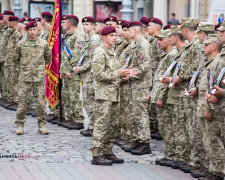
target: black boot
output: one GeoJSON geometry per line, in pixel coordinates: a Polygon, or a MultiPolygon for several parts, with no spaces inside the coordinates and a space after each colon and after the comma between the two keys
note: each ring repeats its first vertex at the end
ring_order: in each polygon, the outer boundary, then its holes
{"type": "Polygon", "coordinates": [[[84,128],[84,127],[83,123],[80,123],[74,122],[72,123],[66,127],[70,130],[79,130],[84,128]]]}
{"type": "Polygon", "coordinates": [[[206,177],[203,177],[197,179],[199,180],[224,180],[224,178],[211,173],[209,173],[211,174],[206,177]]]}
{"type": "Polygon", "coordinates": [[[58,117],[51,121],[52,124],[58,124],[60,122],[60,118],[58,117]]]}
{"type": "Polygon", "coordinates": [[[179,167],[179,169],[185,173],[190,173],[191,170],[195,170],[196,168],[193,166],[186,164],[181,164],[179,167]]]}
{"type": "Polygon", "coordinates": [[[111,160],[106,159],[102,156],[93,156],[93,158],[91,162],[91,164],[96,165],[105,165],[109,166],[113,164],[113,161],[111,160]]]}
{"type": "Polygon", "coordinates": [[[197,178],[206,177],[210,175],[210,172],[207,170],[209,169],[203,166],[201,167],[200,168],[191,170],[190,173],[192,176],[192,177],[197,178]]]}
{"type": "Polygon", "coordinates": [[[88,129],[80,131],[80,135],[81,134],[84,136],[88,137],[92,137],[93,133],[93,129],[88,129]]]}
{"type": "Polygon", "coordinates": [[[149,144],[146,144],[140,143],[137,147],[131,150],[131,153],[135,155],[136,155],[151,154],[152,152],[149,144]]]}
{"type": "Polygon", "coordinates": [[[126,145],[122,146],[122,149],[126,152],[131,152],[132,149],[136,148],[137,145],[138,147],[138,143],[129,143],[131,142],[127,143],[126,145]]]}
{"type": "Polygon", "coordinates": [[[68,128],[68,126],[69,126],[74,123],[72,120],[67,120],[63,123],[63,127],[68,128]]]}
{"type": "Polygon", "coordinates": [[[57,123],[59,127],[60,126],[64,126],[62,125],[67,122],[64,117],[63,119],[62,117],[62,120],[57,123]]]}
{"type": "Polygon", "coordinates": [[[116,157],[114,154],[107,154],[109,155],[104,155],[104,158],[110,160],[114,161],[112,162],[118,164],[124,163],[124,159],[116,157]]]}
{"type": "Polygon", "coordinates": [[[172,161],[167,164],[167,165],[172,168],[175,169],[179,169],[180,166],[186,164],[180,161],[176,162],[178,161],[172,161]]]}
{"type": "Polygon", "coordinates": [[[151,138],[154,139],[159,140],[163,140],[159,132],[160,131],[156,131],[153,133],[151,133],[151,138]]]}
{"type": "Polygon", "coordinates": [[[172,161],[165,157],[160,159],[155,160],[155,164],[158,165],[162,166],[166,166],[166,163],[172,161]]]}
{"type": "Polygon", "coordinates": [[[50,122],[57,118],[58,117],[54,114],[49,114],[46,116],[46,120],[49,122],[50,122]]]}

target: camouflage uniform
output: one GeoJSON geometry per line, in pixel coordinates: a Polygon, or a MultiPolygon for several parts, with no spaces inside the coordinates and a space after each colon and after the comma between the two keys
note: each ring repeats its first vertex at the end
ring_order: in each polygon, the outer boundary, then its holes
{"type": "Polygon", "coordinates": [[[95,97],[93,83],[93,76],[91,72],[92,66],[91,61],[93,54],[94,51],[97,46],[99,46],[100,40],[100,39],[99,35],[98,35],[93,32],[88,39],[87,38],[83,48],[86,54],[85,58],[84,59],[80,68],[80,73],[82,84],[82,85],[83,105],[87,113],[90,120],[88,127],[88,129],[93,129],[95,118],[94,112],[95,110],[95,97]]]}
{"type": "Polygon", "coordinates": [[[159,62],[158,67],[155,74],[153,84],[154,84],[153,88],[151,92],[151,103],[155,105],[157,101],[160,100],[164,102],[164,104],[163,108],[158,108],[156,105],[156,108],[158,124],[159,131],[163,139],[165,144],[164,149],[164,153],[166,157],[170,159],[174,156],[175,143],[173,138],[174,134],[173,128],[172,124],[173,124],[171,116],[171,110],[172,112],[171,106],[165,103],[167,95],[169,89],[167,84],[160,83],[160,79],[161,75],[165,72],[174,59],[176,54],[177,54],[177,49],[173,47],[172,46],[170,50],[169,51],[164,53],[164,54],[159,62]]]}
{"type": "MultiPolygon", "coordinates": [[[[5,82],[3,81],[4,79],[3,80],[4,75],[3,68],[4,66],[2,61],[0,58],[0,75],[1,79],[0,80],[0,92],[2,96],[2,84],[5,82]]],[[[1,40],[3,32],[4,32],[2,27],[1,29],[0,27],[0,40],[1,40]]]]}
{"type": "Polygon", "coordinates": [[[131,86],[131,101],[132,105],[131,116],[132,127],[131,136],[131,142],[141,143],[145,144],[149,144],[150,139],[150,135],[149,118],[147,109],[148,107],[148,103],[146,99],[146,96],[149,92],[152,86],[152,72],[149,59],[149,44],[147,40],[142,37],[134,44],[136,45],[132,47],[133,54],[130,62],[129,65],[132,68],[137,68],[139,71],[139,75],[138,73],[137,78],[131,78],[129,82],[131,86]]]}
{"type": "Polygon", "coordinates": [[[123,42],[118,45],[117,46],[117,47],[115,51],[116,51],[116,56],[119,57],[123,51],[128,45],[129,44],[126,40],[122,40],[122,41],[123,42]]]}
{"type": "Polygon", "coordinates": [[[73,68],[77,63],[81,55],[82,48],[82,44],[84,40],[84,38],[78,30],[77,31],[66,34],[63,40],[64,47],[66,42],[72,54],[72,59],[69,58],[66,49],[62,50],[62,60],[60,68],[60,73],[64,74],[63,78],[62,97],[62,101],[64,105],[64,112],[67,120],[71,120],[77,123],[83,123],[83,119],[84,119],[83,115],[82,102],[80,96],[80,77],[78,73],[73,72],[73,68]],[[65,75],[66,71],[72,73],[72,77],[70,78],[66,78],[65,75]]]}
{"type": "Polygon", "coordinates": [[[10,37],[9,38],[8,43],[6,49],[7,53],[8,52],[6,56],[6,62],[9,67],[9,78],[8,87],[10,95],[10,97],[9,101],[12,102],[17,103],[18,101],[17,90],[18,92],[18,87],[19,69],[19,63],[13,60],[14,53],[15,47],[19,40],[21,36],[21,35],[18,30],[13,30],[13,31],[10,37]]]}
{"type": "Polygon", "coordinates": [[[6,56],[7,54],[6,49],[9,38],[11,35],[13,31],[10,27],[6,26],[7,27],[4,27],[1,39],[0,46],[1,51],[0,52],[0,59],[1,59],[0,61],[3,62],[3,68],[4,78],[2,86],[2,98],[5,99],[9,100],[10,98],[8,86],[9,78],[10,74],[9,67],[7,64],[6,60],[6,56]]]}
{"type": "Polygon", "coordinates": [[[93,56],[92,64],[94,81],[95,94],[96,106],[96,119],[94,124],[93,139],[93,146],[92,150],[93,156],[100,156],[106,154],[112,154],[113,140],[115,132],[115,128],[118,124],[119,114],[119,105],[118,101],[119,93],[119,82],[120,82],[118,70],[120,65],[118,59],[116,59],[115,50],[106,48],[104,45],[102,45],[96,49],[93,56]]]}
{"type": "Polygon", "coordinates": [[[41,38],[47,41],[48,42],[49,35],[50,31],[49,30],[45,30],[44,33],[41,34],[41,38]]]}
{"type": "Polygon", "coordinates": [[[30,41],[29,39],[23,40],[18,43],[15,49],[15,55],[12,60],[19,60],[20,68],[19,76],[18,95],[19,100],[18,104],[17,113],[17,118],[16,123],[17,127],[21,126],[23,127],[26,120],[26,110],[30,91],[32,90],[35,98],[36,106],[36,113],[38,121],[39,128],[46,124],[45,115],[45,97],[44,88],[45,70],[45,66],[50,62],[52,57],[51,55],[51,51],[49,47],[47,42],[39,38],[34,41],[30,41]]]}

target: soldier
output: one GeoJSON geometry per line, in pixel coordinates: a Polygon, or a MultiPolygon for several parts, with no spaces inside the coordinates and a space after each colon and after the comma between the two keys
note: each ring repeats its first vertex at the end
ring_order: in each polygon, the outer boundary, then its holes
{"type": "Polygon", "coordinates": [[[222,51],[220,52],[225,52],[225,21],[223,21],[223,22],[219,28],[217,28],[217,31],[219,32],[217,32],[220,37],[221,41],[221,42],[223,45],[222,51]]]}
{"type": "Polygon", "coordinates": [[[102,30],[106,25],[104,19],[98,18],[97,18],[95,26],[94,30],[95,28],[95,34],[98,34],[100,38],[100,44],[102,42],[101,35],[100,34],[102,30]]]}
{"type": "Polygon", "coordinates": [[[48,40],[49,34],[51,26],[51,24],[53,16],[50,12],[42,12],[41,21],[42,25],[45,29],[44,34],[43,32],[42,38],[46,40],[47,42],[48,40]]]}
{"type": "Polygon", "coordinates": [[[129,30],[130,36],[135,42],[135,44],[132,48],[133,53],[130,61],[128,65],[132,68],[139,69],[140,74],[135,78],[129,78],[129,82],[131,86],[131,101],[132,105],[131,116],[132,129],[131,134],[131,145],[130,150],[132,154],[140,155],[145,154],[151,154],[151,149],[149,144],[150,142],[150,135],[149,118],[147,110],[148,106],[148,101],[147,103],[146,97],[147,93],[151,90],[152,84],[152,72],[150,64],[149,55],[149,44],[142,34],[142,25],[139,21],[134,21],[129,23],[129,30]]]}
{"type": "Polygon", "coordinates": [[[10,11],[11,10],[7,10],[3,12],[3,18],[5,26],[3,30],[2,37],[1,35],[0,48],[0,61],[3,65],[3,71],[4,75],[3,79],[4,78],[2,86],[2,99],[4,100],[3,102],[3,106],[7,108],[11,105],[11,102],[9,102],[10,97],[9,90],[7,84],[9,81],[9,75],[10,77],[9,70],[9,66],[7,65],[6,58],[7,53],[6,51],[6,47],[10,36],[13,30],[8,26],[8,20],[10,16],[14,16],[14,12],[10,11]]]}
{"type": "Polygon", "coordinates": [[[25,26],[34,19],[30,18],[31,17],[24,17],[23,19],[22,17],[23,23],[25,26]]]}
{"type": "Polygon", "coordinates": [[[44,86],[45,70],[45,66],[50,62],[52,58],[51,51],[49,47],[47,42],[37,37],[38,33],[37,28],[37,22],[31,22],[26,25],[27,34],[27,38],[20,41],[17,45],[15,49],[15,55],[14,60],[19,61],[20,66],[19,81],[18,95],[19,99],[18,103],[17,114],[16,127],[17,125],[16,134],[20,135],[24,134],[24,124],[26,121],[26,110],[29,96],[31,89],[35,98],[37,119],[38,119],[38,133],[45,135],[49,133],[45,127],[46,122],[45,117],[45,99],[44,86]]]}
{"type": "Polygon", "coordinates": [[[38,36],[41,37],[42,37],[44,32],[43,31],[42,27],[41,18],[39,17],[35,17],[37,18],[33,18],[33,22],[34,20],[37,24],[37,29],[39,33],[38,36]]]}
{"type": "Polygon", "coordinates": [[[81,131],[81,134],[85,136],[91,136],[93,132],[93,126],[95,119],[95,99],[93,83],[93,77],[91,72],[92,70],[91,61],[93,54],[94,50],[98,45],[99,47],[100,39],[99,35],[95,34],[95,29],[94,31],[95,24],[95,20],[93,17],[89,16],[88,17],[84,17],[82,20],[84,31],[86,34],[86,40],[84,44],[83,50],[83,54],[85,54],[85,56],[80,66],[74,68],[75,72],[80,74],[81,79],[82,83],[82,87],[83,105],[87,113],[90,120],[90,128],[88,128],[88,130],[81,131]]]}
{"type": "Polygon", "coordinates": [[[156,164],[163,165],[164,162],[172,159],[174,154],[173,152],[175,145],[174,141],[173,140],[174,133],[172,127],[172,120],[170,116],[171,116],[171,106],[165,103],[168,91],[168,86],[160,82],[160,78],[174,60],[176,55],[178,54],[177,49],[172,46],[173,45],[170,36],[172,33],[176,33],[179,31],[175,28],[172,32],[169,30],[161,30],[159,34],[157,35],[159,48],[165,52],[162,56],[157,68],[153,83],[154,85],[150,95],[149,94],[147,98],[149,101],[150,99],[152,104],[157,104],[156,108],[158,124],[159,131],[165,143],[164,150],[165,157],[162,159],[156,161],[156,164]]]}
{"type": "MultiPolygon", "coordinates": [[[[147,38],[150,40],[148,40],[150,44],[150,57],[151,65],[152,69],[153,77],[154,78],[155,73],[159,63],[161,54],[157,43],[157,39],[156,36],[162,28],[163,23],[162,22],[160,19],[152,17],[152,18],[149,19],[148,27],[147,28],[151,37],[152,38],[147,38]]],[[[150,104],[148,108],[150,118],[151,136],[152,138],[160,140],[162,139],[160,133],[159,135],[157,120],[156,108],[154,104],[150,104]]],[[[153,85],[154,87],[154,84],[153,85]]]]}
{"type": "Polygon", "coordinates": [[[84,38],[78,29],[78,25],[79,21],[78,17],[74,15],[63,16],[63,19],[61,23],[63,31],[65,31],[66,34],[63,40],[64,51],[62,48],[62,62],[60,68],[60,77],[63,78],[62,96],[62,100],[64,105],[64,112],[67,120],[63,122],[63,126],[71,130],[75,129],[79,130],[84,128],[83,121],[84,119],[83,114],[82,103],[80,95],[80,82],[81,80],[79,74],[73,71],[73,67],[77,65],[78,61],[81,56],[83,46],[84,38]]]}
{"type": "MultiPolygon", "coordinates": [[[[198,121],[197,114],[197,97],[193,97],[192,93],[193,90],[195,90],[195,87],[189,91],[188,92],[188,96],[192,96],[192,97],[187,100],[185,104],[186,104],[191,103],[193,108],[191,113],[190,110],[188,115],[187,113],[187,128],[189,135],[190,144],[191,146],[190,159],[189,166],[190,164],[192,169],[190,172],[193,177],[197,178],[206,176],[209,170],[205,167],[208,167],[208,161],[206,158],[206,153],[203,144],[203,137],[200,129],[205,127],[199,127],[202,125],[204,126],[204,124],[202,124],[198,121]]],[[[212,23],[206,22],[200,22],[198,26],[197,33],[198,31],[198,36],[200,43],[201,43],[206,40],[208,35],[210,34],[214,34],[214,26],[212,23]]],[[[202,46],[200,53],[200,58],[198,63],[198,67],[197,71],[200,72],[204,69],[204,64],[208,62],[208,59],[204,53],[204,50],[202,46]]],[[[190,107],[187,107],[185,105],[185,109],[190,107]]]]}
{"type": "Polygon", "coordinates": [[[21,33],[22,37],[24,35],[26,31],[25,30],[25,24],[24,26],[23,21],[24,20],[20,19],[18,25],[17,29],[19,29],[17,30],[21,33]]]}
{"type": "Polygon", "coordinates": [[[141,17],[140,19],[140,23],[141,22],[143,26],[142,31],[144,38],[149,41],[153,38],[152,37],[149,33],[148,27],[149,19],[150,18],[145,17],[141,17]]]}
{"type": "Polygon", "coordinates": [[[113,141],[115,130],[116,125],[118,124],[119,108],[118,98],[119,92],[119,87],[120,77],[126,77],[131,76],[130,70],[125,70],[119,69],[120,64],[115,55],[113,48],[116,42],[116,31],[114,26],[108,26],[104,27],[101,33],[103,40],[102,45],[97,48],[96,49],[93,56],[92,63],[95,90],[96,110],[96,118],[94,126],[93,137],[93,146],[92,150],[93,158],[91,163],[97,165],[111,165],[114,163],[123,163],[124,159],[120,159],[115,156],[112,151],[113,145],[113,141]]]}
{"type": "MultiPolygon", "coordinates": [[[[225,145],[224,138],[224,97],[217,97],[212,94],[209,89],[209,85],[210,71],[214,71],[214,77],[218,77],[219,74],[222,68],[225,67],[225,56],[222,52],[220,55],[221,48],[222,50],[222,45],[219,36],[214,34],[209,34],[207,40],[203,41],[204,46],[204,50],[205,54],[209,57],[209,61],[204,64],[204,69],[199,75],[199,79],[197,84],[198,92],[198,97],[197,116],[199,119],[200,123],[204,123],[205,127],[201,129],[204,137],[203,140],[204,147],[207,153],[207,157],[209,158],[209,170],[211,173],[207,177],[201,179],[215,179],[222,180],[225,175],[225,158],[224,149],[225,145]],[[207,103],[211,101],[213,103],[207,103]]],[[[221,83],[221,87],[224,89],[225,86],[221,83]]],[[[212,81],[215,82],[216,80],[212,81]]]]}
{"type": "Polygon", "coordinates": [[[17,29],[18,23],[19,18],[15,16],[10,16],[9,19],[9,27],[13,30],[11,35],[10,35],[6,49],[7,52],[6,59],[7,66],[9,67],[9,79],[8,83],[7,83],[10,95],[10,99],[9,100],[12,104],[8,108],[11,110],[16,110],[18,101],[18,94],[17,96],[18,86],[19,68],[19,64],[13,60],[13,58],[15,47],[21,37],[21,35],[18,31],[17,29]]]}

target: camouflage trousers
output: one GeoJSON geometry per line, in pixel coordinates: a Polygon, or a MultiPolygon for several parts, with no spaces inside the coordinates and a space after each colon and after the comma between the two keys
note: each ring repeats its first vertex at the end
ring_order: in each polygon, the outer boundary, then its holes
{"type": "Polygon", "coordinates": [[[78,123],[83,123],[84,118],[83,114],[83,110],[82,103],[80,95],[80,80],[76,80],[72,77],[71,79],[65,78],[63,78],[62,96],[62,100],[64,107],[64,112],[67,120],[71,120],[78,123]]]}
{"type": "Polygon", "coordinates": [[[197,168],[203,165],[203,166],[207,167],[208,161],[207,163],[206,153],[203,144],[203,139],[202,132],[201,132],[199,119],[197,117],[197,104],[196,100],[195,100],[191,98],[185,98],[184,101],[184,105],[186,120],[186,127],[189,137],[191,151],[190,149],[190,160],[189,164],[197,168]]]}
{"type": "Polygon", "coordinates": [[[148,103],[146,102],[136,101],[132,101],[131,120],[132,126],[131,133],[131,137],[130,141],[133,142],[149,144],[150,140],[150,130],[149,121],[149,117],[147,109],[148,107],[148,103]]]}
{"type": "MultiPolygon", "coordinates": [[[[4,68],[3,63],[0,63],[0,92],[1,96],[2,96],[2,91],[4,80],[4,75],[3,66],[4,68]]],[[[4,97],[2,97],[0,97],[2,98],[4,97]]]]}
{"type": "Polygon", "coordinates": [[[131,89],[130,84],[126,83],[128,84],[123,84],[120,89],[120,120],[119,125],[116,131],[117,137],[119,136],[120,137],[123,139],[130,139],[131,129],[132,131],[131,116],[132,105],[131,100],[131,89]]]}
{"type": "Polygon", "coordinates": [[[3,69],[4,73],[4,77],[3,90],[2,95],[3,93],[3,98],[4,96],[6,100],[10,102],[11,102],[10,87],[11,83],[10,85],[11,81],[10,83],[10,66],[9,66],[5,64],[4,65],[3,69]]]}
{"type": "Polygon", "coordinates": [[[174,151],[176,148],[174,135],[175,135],[173,124],[173,116],[172,118],[173,112],[173,105],[164,104],[163,108],[160,108],[156,107],[158,123],[158,126],[161,137],[162,136],[164,143],[164,152],[165,156],[169,159],[174,159],[175,153],[175,151],[174,151]]]}
{"type": "Polygon", "coordinates": [[[152,103],[151,102],[148,106],[149,118],[150,124],[150,128],[152,131],[157,130],[158,130],[158,122],[157,118],[158,120],[157,115],[156,104],[152,103]]]}
{"type": "Polygon", "coordinates": [[[82,85],[83,104],[84,107],[88,115],[90,121],[88,127],[89,129],[93,129],[94,127],[94,123],[96,118],[95,115],[95,91],[94,89],[93,82],[83,82],[82,85]]]}
{"type": "Polygon", "coordinates": [[[175,161],[181,161],[185,163],[189,163],[190,157],[190,146],[188,133],[186,127],[186,121],[187,119],[185,115],[185,112],[183,104],[179,105],[175,104],[173,110],[172,114],[173,120],[173,128],[175,133],[174,134],[176,148],[175,149],[175,161]]]}
{"type": "Polygon", "coordinates": [[[44,83],[42,82],[24,82],[20,81],[18,87],[18,96],[19,102],[18,100],[17,116],[16,125],[19,126],[24,126],[24,124],[26,121],[26,111],[30,93],[32,90],[35,99],[36,107],[36,114],[38,122],[38,126],[40,127],[46,124],[45,115],[46,115],[45,100],[45,94],[44,83]]]}
{"type": "Polygon", "coordinates": [[[224,177],[225,175],[225,144],[224,135],[225,129],[224,116],[224,112],[214,112],[212,118],[212,120],[208,121],[201,118],[199,119],[201,123],[201,124],[205,124],[205,128],[202,128],[202,132],[204,137],[203,142],[206,153],[209,160],[209,171],[219,176],[224,177]]]}
{"type": "Polygon", "coordinates": [[[19,75],[19,67],[17,66],[12,65],[10,66],[9,67],[10,72],[9,77],[9,94],[11,95],[10,100],[11,102],[18,103],[18,91],[19,75]]]}
{"type": "Polygon", "coordinates": [[[94,124],[93,137],[93,145],[92,152],[93,156],[100,156],[106,154],[112,154],[114,135],[115,137],[115,127],[118,126],[119,112],[119,103],[117,102],[113,102],[102,100],[96,100],[96,119],[94,124]]]}

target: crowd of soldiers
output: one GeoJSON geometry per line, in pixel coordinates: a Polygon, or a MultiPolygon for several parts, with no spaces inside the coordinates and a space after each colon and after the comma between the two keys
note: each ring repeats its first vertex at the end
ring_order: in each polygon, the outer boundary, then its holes
{"type": "Polygon", "coordinates": [[[87,113],[90,121],[87,129],[80,132],[83,136],[93,136],[92,164],[99,165],[111,165],[115,163],[123,163],[124,160],[115,156],[112,151],[113,143],[119,145],[125,152],[129,152],[135,155],[152,154],[150,146],[151,137],[150,132],[160,133],[165,144],[164,149],[165,158],[155,160],[157,165],[166,166],[181,170],[186,173],[190,173],[193,177],[206,180],[222,180],[225,175],[225,86],[225,22],[215,27],[211,22],[199,22],[194,18],[183,18],[182,23],[174,26],[169,24],[164,27],[161,19],[143,17],[138,21],[131,21],[119,20],[113,16],[101,20],[90,16],[82,18],[83,31],[78,27],[79,19],[76,15],[65,15],[61,16],[62,40],[60,74],[62,81],[62,121],[59,117],[59,107],[57,107],[46,116],[46,111],[44,99],[44,92],[45,78],[44,71],[45,67],[51,60],[51,53],[47,42],[53,14],[44,11],[41,18],[24,18],[20,20],[9,10],[0,15],[0,40],[1,105],[9,109],[17,109],[16,134],[20,135],[24,134],[24,124],[26,120],[26,112],[38,117],[38,131],[41,135],[49,133],[45,127],[46,121],[71,129],[80,130],[84,128],[83,106],[87,113]],[[82,99],[79,93],[82,88],[82,99]],[[36,112],[30,112],[35,107],[36,112]]]}

